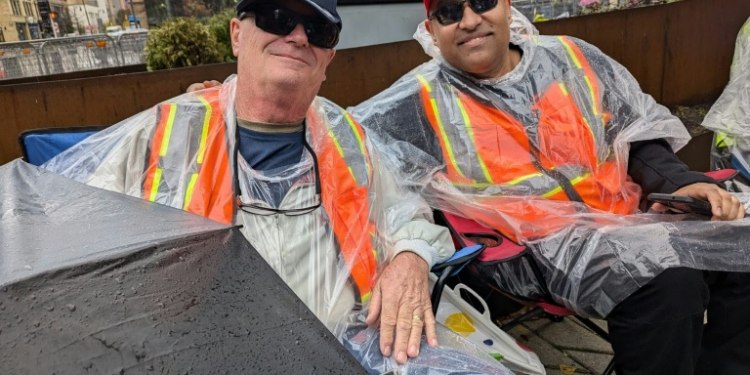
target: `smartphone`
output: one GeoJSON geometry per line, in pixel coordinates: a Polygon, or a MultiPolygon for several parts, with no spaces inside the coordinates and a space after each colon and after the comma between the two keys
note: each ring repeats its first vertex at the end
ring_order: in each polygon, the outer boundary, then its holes
{"type": "Polygon", "coordinates": [[[657,193],[653,193],[648,195],[647,199],[650,201],[659,203],[684,213],[693,213],[705,216],[711,217],[713,216],[711,204],[707,201],[691,197],[657,193]]]}

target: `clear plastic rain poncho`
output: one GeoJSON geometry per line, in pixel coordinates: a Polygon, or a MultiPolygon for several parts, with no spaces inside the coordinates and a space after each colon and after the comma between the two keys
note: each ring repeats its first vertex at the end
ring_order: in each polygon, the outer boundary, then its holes
{"type": "Polygon", "coordinates": [[[363,324],[370,292],[378,272],[385,266],[391,247],[386,235],[430,208],[422,207],[399,193],[397,184],[383,184],[375,155],[369,155],[362,131],[341,108],[322,98],[316,98],[308,112],[306,123],[306,138],[317,156],[317,170],[311,153],[306,148],[299,163],[278,170],[254,171],[236,151],[235,79],[231,76],[221,87],[180,96],[134,116],[87,139],[49,161],[43,167],[83,183],[127,194],[196,213],[229,224],[242,224],[242,233],[297,295],[360,361],[371,374],[379,374],[395,368],[401,374],[510,374],[509,370],[462,338],[444,327],[439,327],[442,347],[423,349],[419,358],[399,367],[393,358],[382,358],[377,331],[363,324]],[[285,210],[286,214],[267,215],[269,210],[285,210]],[[394,219],[386,220],[386,205],[393,206],[388,210],[394,219]]]}
{"type": "MultiPolygon", "coordinates": [[[[707,222],[694,216],[680,215],[637,214],[642,190],[627,174],[629,144],[638,140],[665,139],[677,150],[689,142],[689,134],[679,120],[641,91],[637,82],[624,67],[583,41],[568,37],[540,36],[530,22],[514,9],[510,41],[523,52],[519,65],[509,74],[494,80],[478,80],[454,68],[445,61],[422,24],[414,36],[434,59],[412,70],[384,92],[349,110],[361,124],[402,184],[418,192],[433,208],[474,219],[514,240],[530,246],[555,301],[585,316],[606,317],[613,307],[666,268],[683,266],[709,270],[750,271],[750,254],[740,246],[750,240],[750,222],[707,222]]],[[[544,289],[534,284],[527,263],[506,269],[501,263],[492,278],[504,290],[536,298],[544,289]]]]}
{"type": "Polygon", "coordinates": [[[731,191],[750,192],[750,18],[740,31],[736,42],[735,51],[730,73],[730,81],[723,93],[711,109],[704,120],[703,126],[716,132],[712,149],[712,168],[717,169],[730,168],[738,170],[740,174],[735,178],[725,182],[726,187],[731,191]]]}

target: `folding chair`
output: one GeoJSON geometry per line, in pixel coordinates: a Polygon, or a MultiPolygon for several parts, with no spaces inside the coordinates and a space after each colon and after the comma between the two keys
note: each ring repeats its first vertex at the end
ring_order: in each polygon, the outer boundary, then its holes
{"type": "Polygon", "coordinates": [[[106,126],[87,126],[85,127],[76,127],[48,128],[27,130],[20,133],[18,137],[18,141],[21,148],[24,161],[36,166],[43,164],[52,158],[88,137],[106,128],[106,126]]]}
{"type": "MultiPolygon", "coordinates": [[[[536,292],[535,296],[531,298],[510,294],[502,290],[496,291],[515,301],[534,308],[500,327],[504,331],[508,331],[528,320],[546,314],[550,316],[553,321],[560,321],[567,316],[572,316],[605,340],[609,341],[608,333],[589,319],[578,316],[572,311],[555,303],[547,287],[542,272],[528,247],[514,243],[499,232],[485,227],[475,221],[445,212],[435,211],[435,223],[448,227],[458,248],[469,248],[479,245],[484,245],[484,249],[473,257],[477,262],[472,264],[462,273],[462,277],[477,278],[482,278],[481,264],[490,264],[494,267],[501,263],[507,263],[514,262],[531,272],[525,276],[525,281],[536,286],[528,289],[536,292]]],[[[720,182],[733,178],[739,173],[735,170],[726,169],[704,173],[708,176],[720,182]]],[[[614,370],[614,358],[608,365],[602,375],[611,375],[614,370]]],[[[463,264],[461,270],[467,265],[463,264]]]]}
{"type": "MultiPolygon", "coordinates": [[[[444,212],[438,212],[434,213],[436,223],[444,225],[449,228],[453,238],[459,247],[474,246],[480,244],[486,245],[485,250],[476,256],[478,263],[493,264],[512,262],[527,265],[532,273],[528,282],[533,283],[537,286],[538,298],[530,298],[511,295],[504,291],[498,289],[498,292],[525,305],[533,307],[531,310],[500,327],[504,331],[508,331],[528,320],[542,315],[546,313],[555,321],[559,321],[566,316],[573,316],[605,340],[610,341],[607,332],[588,319],[577,316],[574,312],[555,303],[546,285],[541,271],[528,247],[517,244],[508,239],[498,232],[485,227],[474,221],[444,212]]],[[[477,271],[477,263],[468,267],[462,276],[475,277],[481,277],[481,271],[477,271]]],[[[612,375],[614,362],[612,360],[602,375],[612,375]]]]}

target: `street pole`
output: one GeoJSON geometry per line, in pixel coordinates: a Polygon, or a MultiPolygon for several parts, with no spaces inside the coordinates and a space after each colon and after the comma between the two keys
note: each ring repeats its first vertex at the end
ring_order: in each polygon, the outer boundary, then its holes
{"type": "Polygon", "coordinates": [[[86,6],[86,1],[88,0],[82,0],[84,11],[87,20],[88,28],[87,30],[91,32],[93,35],[93,29],[90,28],[92,27],[91,25],[89,17],[86,6]]]}
{"type": "MultiPolygon", "coordinates": [[[[133,21],[132,21],[130,29],[136,29],[135,24],[136,26],[136,16],[134,12],[133,0],[127,0],[130,6],[130,9],[133,21]]],[[[129,21],[130,23],[130,18],[129,21]]]]}

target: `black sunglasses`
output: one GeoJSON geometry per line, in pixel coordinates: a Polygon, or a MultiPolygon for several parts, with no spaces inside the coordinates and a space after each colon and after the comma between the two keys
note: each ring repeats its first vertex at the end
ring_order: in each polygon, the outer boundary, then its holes
{"type": "MultiPolygon", "coordinates": [[[[240,210],[254,215],[267,216],[281,214],[288,216],[301,216],[312,212],[322,206],[320,177],[317,158],[315,152],[306,140],[306,135],[303,134],[303,145],[309,152],[313,160],[313,168],[315,175],[315,204],[307,207],[291,209],[276,209],[264,206],[254,203],[247,203],[242,201],[240,192],[238,159],[239,150],[235,150],[235,174],[236,186],[235,188],[237,193],[236,202],[240,210]]],[[[236,139],[236,144],[240,144],[238,140],[239,136],[237,130],[236,139]]]]}
{"type": "Polygon", "coordinates": [[[251,14],[255,15],[255,23],[257,27],[268,33],[285,36],[290,34],[298,24],[302,24],[310,44],[325,49],[333,49],[338,42],[340,30],[336,25],[321,18],[310,17],[304,16],[276,4],[265,3],[256,6],[247,11],[240,14],[238,19],[242,20],[251,14]]]}
{"type": "Polygon", "coordinates": [[[462,19],[464,11],[464,4],[468,3],[468,5],[474,13],[479,14],[486,12],[496,7],[498,3],[498,0],[464,0],[462,1],[446,3],[434,11],[428,18],[430,20],[437,19],[440,24],[444,26],[459,22],[462,19]]]}

